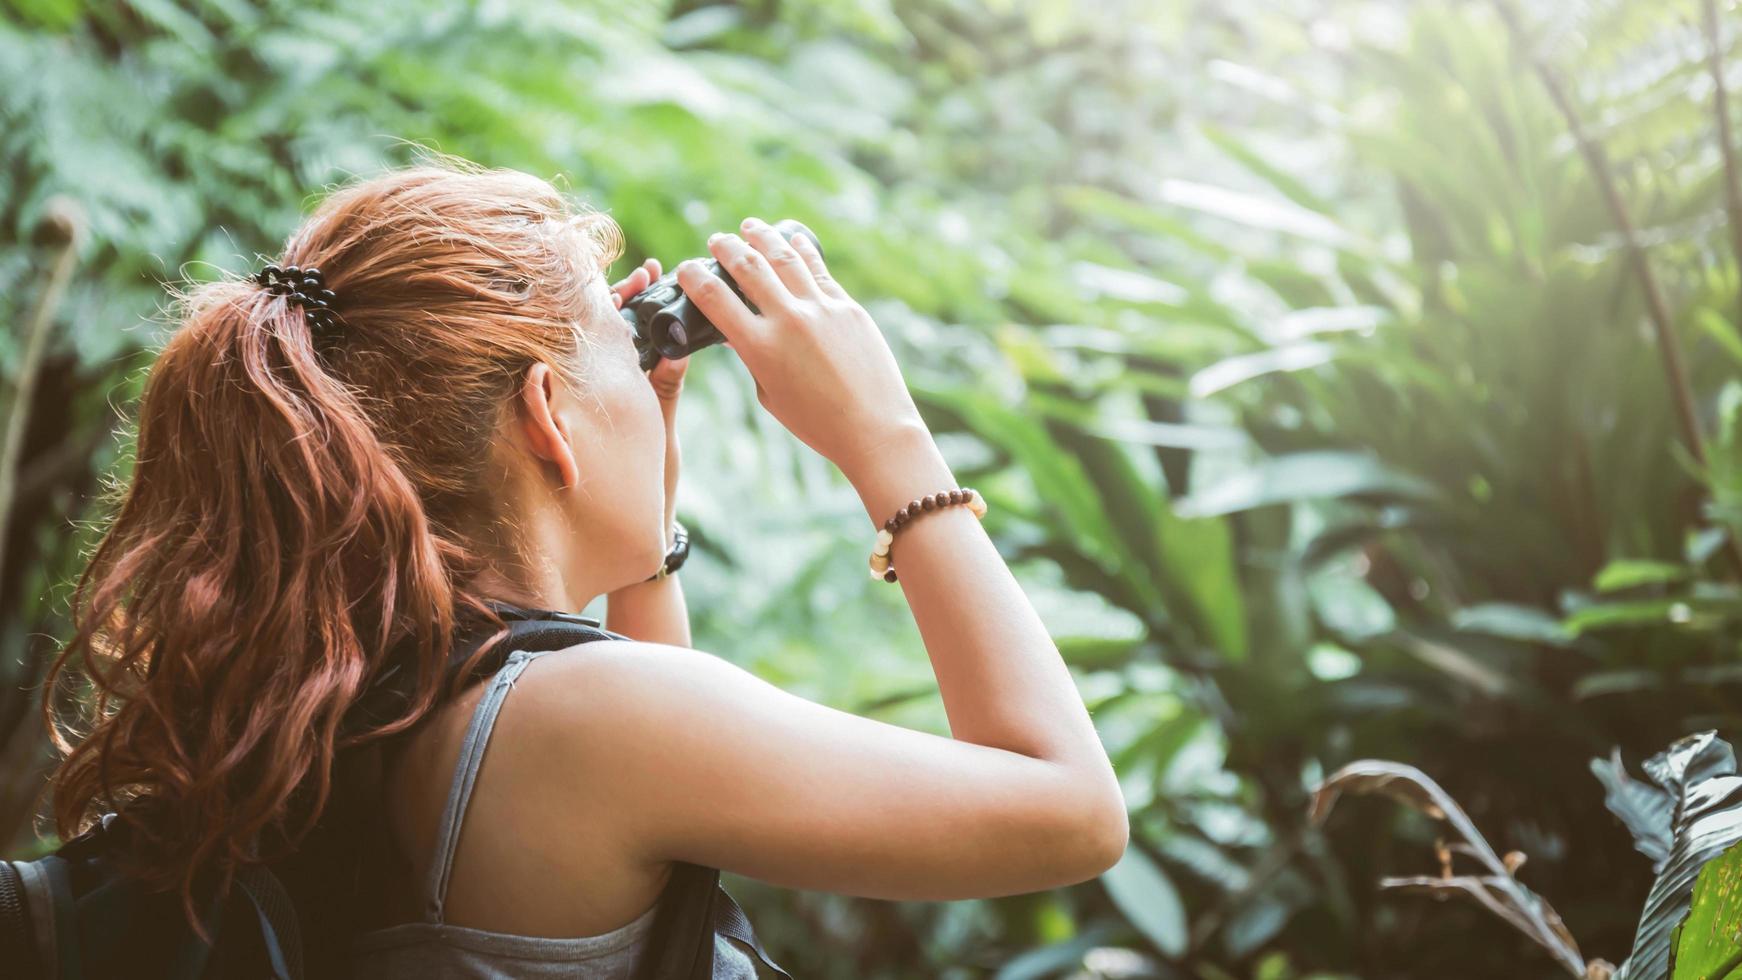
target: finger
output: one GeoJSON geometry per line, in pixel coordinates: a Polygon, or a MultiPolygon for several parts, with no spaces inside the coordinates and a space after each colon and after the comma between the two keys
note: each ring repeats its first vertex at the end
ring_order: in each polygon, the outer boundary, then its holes
{"type": "Polygon", "coordinates": [[[662,274],[661,264],[657,258],[650,256],[646,261],[643,267],[649,272],[649,283],[660,278],[662,274]]]}
{"type": "Polygon", "coordinates": [[[647,278],[646,268],[638,268],[616,286],[617,291],[626,298],[633,295],[646,287],[651,280],[647,278]]]}
{"type": "Polygon", "coordinates": [[[709,248],[725,271],[733,278],[746,297],[761,311],[783,308],[793,296],[771,267],[766,257],[734,233],[726,232],[710,239],[709,248]]]}
{"type": "Polygon", "coordinates": [[[818,289],[824,293],[838,299],[849,299],[845,291],[829,272],[821,255],[807,235],[799,234],[793,237],[792,242],[793,248],[805,264],[807,269],[818,289]]]}
{"type": "Polygon", "coordinates": [[[685,294],[730,343],[740,349],[753,345],[763,326],[759,319],[719,276],[708,270],[700,260],[691,258],[681,262],[677,269],[677,280],[685,294]]]}
{"type": "Polygon", "coordinates": [[[746,217],[742,226],[749,242],[763,254],[778,277],[793,296],[808,299],[821,298],[821,293],[807,265],[783,235],[758,217],[746,217]]]}
{"type": "Polygon", "coordinates": [[[619,306],[645,288],[656,276],[648,277],[648,269],[645,266],[638,268],[627,277],[612,286],[611,290],[615,305],[619,306]]]}

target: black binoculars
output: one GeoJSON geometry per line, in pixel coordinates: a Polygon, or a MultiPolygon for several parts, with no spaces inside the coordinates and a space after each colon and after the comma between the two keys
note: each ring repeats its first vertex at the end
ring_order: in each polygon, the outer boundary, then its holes
{"type": "MultiPolygon", "coordinates": [[[[726,339],[692,302],[679,285],[674,265],[673,269],[625,302],[619,311],[633,329],[641,370],[650,370],[662,358],[674,360],[726,339]]],[[[808,227],[795,219],[784,219],[771,226],[790,242],[797,235],[805,235],[821,255],[823,251],[819,239],[808,227]]],[[[734,293],[754,312],[759,312],[717,260],[710,257],[704,264],[705,269],[719,276],[734,293]]]]}

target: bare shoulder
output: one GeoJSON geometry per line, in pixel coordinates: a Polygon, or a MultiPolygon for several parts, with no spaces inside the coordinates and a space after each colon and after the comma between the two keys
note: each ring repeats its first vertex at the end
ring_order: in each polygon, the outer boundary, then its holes
{"type": "Polygon", "coordinates": [[[614,742],[624,737],[636,737],[640,725],[666,725],[676,716],[704,709],[718,710],[752,691],[763,696],[776,688],[720,656],[692,648],[632,640],[601,640],[574,646],[538,658],[525,671],[530,682],[517,686],[515,710],[530,724],[553,735],[590,733],[614,742]]]}
{"type": "Polygon", "coordinates": [[[680,802],[719,794],[719,782],[744,769],[748,760],[722,755],[723,748],[743,739],[745,730],[790,713],[775,707],[771,699],[805,703],[718,656],[691,648],[628,640],[600,640],[536,657],[516,682],[496,726],[501,745],[492,749],[496,786],[507,795],[522,798],[522,814],[560,822],[584,819],[595,839],[606,839],[626,860],[650,865],[684,856],[672,852],[662,833],[664,821],[690,812],[680,802]]]}
{"type": "Polygon", "coordinates": [[[633,685],[664,681],[696,673],[707,675],[736,674],[750,676],[747,672],[721,656],[692,648],[628,639],[621,640],[612,639],[594,641],[559,650],[538,658],[527,669],[529,673],[535,669],[548,676],[587,680],[596,685],[633,685]]]}

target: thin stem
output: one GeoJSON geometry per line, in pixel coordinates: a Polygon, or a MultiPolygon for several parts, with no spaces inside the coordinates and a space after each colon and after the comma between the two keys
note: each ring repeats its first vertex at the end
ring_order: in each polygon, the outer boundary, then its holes
{"type": "MultiPolygon", "coordinates": [[[[1708,43],[1708,64],[1714,84],[1714,104],[1720,153],[1723,164],[1727,222],[1733,253],[1737,263],[1738,277],[1742,281],[1742,182],[1732,134],[1727,87],[1724,78],[1721,33],[1716,0],[1703,0],[1702,6],[1708,43]]],[[[1742,545],[1733,536],[1730,540],[1732,556],[1742,568],[1742,545]]],[[[1735,325],[1742,330],[1742,285],[1738,287],[1739,314],[1735,325]]]]}
{"type": "Polygon", "coordinates": [[[51,326],[77,260],[76,246],[83,228],[82,214],[70,200],[61,200],[51,206],[44,223],[57,248],[46,284],[29,321],[5,430],[0,440],[0,583],[4,582],[4,544],[8,539],[11,515],[17,493],[18,473],[27,423],[51,326]]]}
{"type": "MultiPolygon", "coordinates": [[[[1738,263],[1739,275],[1742,275],[1742,182],[1734,149],[1727,93],[1723,70],[1721,36],[1716,0],[1703,0],[1702,6],[1708,43],[1708,65],[1714,84],[1714,111],[1724,172],[1724,187],[1728,218],[1727,222],[1734,254],[1738,263]]],[[[1738,329],[1742,329],[1742,315],[1736,321],[1738,329]]]]}
{"type": "MultiPolygon", "coordinates": [[[[22,354],[0,445],[0,582],[4,581],[4,560],[12,513],[17,498],[23,442],[51,326],[77,261],[77,246],[83,231],[83,215],[72,202],[63,199],[50,205],[43,225],[56,249],[45,286],[28,321],[22,354]]],[[[41,733],[31,726],[19,724],[0,732],[0,757],[7,763],[0,771],[34,774],[39,766],[41,733]]],[[[30,791],[36,779],[12,779],[0,787],[0,847],[8,847],[36,797],[30,791]]]]}
{"type": "MultiPolygon", "coordinates": [[[[1603,146],[1590,136],[1558,73],[1532,46],[1511,0],[1493,0],[1493,5],[1556,106],[1597,183],[1613,220],[1624,241],[1629,262],[1644,292],[1648,317],[1654,334],[1684,447],[1702,472],[1707,468],[1707,457],[1690,382],[1665,296],[1638,236],[1603,146]]],[[[1731,536],[1728,553],[1734,567],[1742,571],[1742,542],[1731,536]]],[[[1737,234],[1736,220],[1732,211],[1732,233],[1737,234]]]]}

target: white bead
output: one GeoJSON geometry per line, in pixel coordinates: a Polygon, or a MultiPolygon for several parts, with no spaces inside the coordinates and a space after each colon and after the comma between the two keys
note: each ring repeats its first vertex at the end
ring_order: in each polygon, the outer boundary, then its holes
{"type": "Polygon", "coordinates": [[[889,529],[878,529],[877,536],[877,542],[883,552],[887,551],[888,546],[892,543],[893,535],[889,529]]]}
{"type": "Polygon", "coordinates": [[[882,555],[887,555],[890,547],[890,542],[880,540],[874,548],[873,554],[882,555]]]}

